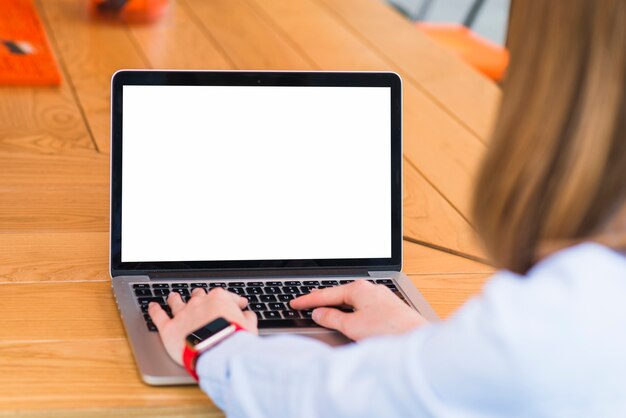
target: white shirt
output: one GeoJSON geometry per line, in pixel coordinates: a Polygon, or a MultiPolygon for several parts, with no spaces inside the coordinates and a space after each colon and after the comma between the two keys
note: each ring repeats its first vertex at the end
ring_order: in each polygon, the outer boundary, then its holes
{"type": "Polygon", "coordinates": [[[198,365],[201,387],[229,417],[309,418],[350,417],[626,417],[626,257],[597,244],[583,244],[559,252],[537,265],[524,277],[504,271],[495,274],[484,287],[482,294],[470,300],[446,321],[425,326],[400,336],[373,338],[339,348],[332,348],[308,338],[295,336],[259,337],[242,331],[199,358],[198,365]]]}

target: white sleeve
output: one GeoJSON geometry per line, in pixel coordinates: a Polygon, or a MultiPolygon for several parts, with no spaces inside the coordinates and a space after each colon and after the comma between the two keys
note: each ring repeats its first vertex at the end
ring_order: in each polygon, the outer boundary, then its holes
{"type": "Polygon", "coordinates": [[[348,417],[395,417],[519,415],[525,408],[514,364],[508,354],[507,342],[503,338],[489,298],[481,297],[470,301],[449,321],[425,326],[417,330],[400,336],[373,338],[339,348],[332,348],[309,338],[294,336],[260,337],[244,332],[239,333],[204,355],[198,360],[198,371],[203,389],[229,417],[307,418],[348,417]]]}

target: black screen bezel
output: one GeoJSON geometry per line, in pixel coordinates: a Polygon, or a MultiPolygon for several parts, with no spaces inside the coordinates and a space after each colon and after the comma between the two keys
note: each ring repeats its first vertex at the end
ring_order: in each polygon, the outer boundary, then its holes
{"type": "MultiPolygon", "coordinates": [[[[162,71],[122,70],[113,75],[111,89],[111,209],[110,242],[110,268],[112,276],[159,273],[229,271],[296,270],[339,270],[344,269],[400,271],[402,247],[402,201],[401,88],[401,79],[397,74],[385,72],[273,72],[223,71],[162,71]],[[258,86],[298,86],[359,87],[389,87],[391,91],[391,194],[392,250],[390,258],[274,260],[200,261],[128,262],[121,262],[122,155],[123,85],[258,86]]],[[[363,196],[363,203],[367,204],[368,196],[363,196]]],[[[157,205],[159,199],[167,196],[154,197],[157,205]]]]}

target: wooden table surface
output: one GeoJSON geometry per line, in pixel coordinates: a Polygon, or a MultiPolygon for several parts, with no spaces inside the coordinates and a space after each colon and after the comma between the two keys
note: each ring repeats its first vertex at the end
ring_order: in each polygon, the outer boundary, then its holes
{"type": "Polygon", "coordinates": [[[139,380],[113,298],[108,270],[109,146],[109,84],[112,73],[121,68],[322,70],[391,70],[400,73],[404,81],[404,269],[443,318],[478,290],[493,269],[478,261],[484,258],[469,221],[469,205],[473,176],[483,152],[500,96],[497,86],[427,39],[407,21],[380,0],[176,0],[168,16],[150,27],[91,22],[85,7],[87,0],[36,0],[37,6],[64,74],[59,88],[0,87],[0,368],[0,415],[41,416],[221,416],[221,412],[195,387],[148,387],[139,380]]]}

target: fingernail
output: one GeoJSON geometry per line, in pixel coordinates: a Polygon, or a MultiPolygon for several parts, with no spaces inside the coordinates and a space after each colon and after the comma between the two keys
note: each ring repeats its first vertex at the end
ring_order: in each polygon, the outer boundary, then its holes
{"type": "Polygon", "coordinates": [[[312,313],[312,318],[314,321],[318,321],[321,317],[321,313],[319,309],[314,309],[312,313]]]}

